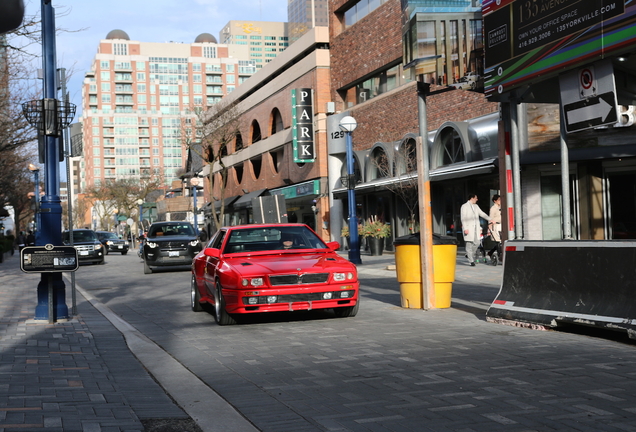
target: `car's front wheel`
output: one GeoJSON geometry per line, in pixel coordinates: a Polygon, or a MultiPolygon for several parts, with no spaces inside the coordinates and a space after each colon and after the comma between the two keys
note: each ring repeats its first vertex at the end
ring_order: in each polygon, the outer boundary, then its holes
{"type": "Polygon", "coordinates": [[[219,282],[216,283],[215,298],[215,318],[218,324],[222,326],[227,325],[231,325],[236,324],[236,320],[225,309],[226,305],[222,294],[222,290],[221,286],[219,282]]]}
{"type": "Polygon", "coordinates": [[[148,265],[146,260],[144,260],[144,274],[152,274],[153,271],[152,270],[149,265],[148,265]]]}
{"type": "Polygon", "coordinates": [[[340,318],[342,318],[353,317],[357,315],[359,308],[360,300],[358,299],[356,304],[355,306],[334,308],[335,315],[340,318]]]}
{"type": "Polygon", "coordinates": [[[196,280],[194,275],[192,275],[191,282],[191,307],[194,312],[199,312],[203,311],[203,308],[200,302],[200,294],[196,284],[196,280]]]}

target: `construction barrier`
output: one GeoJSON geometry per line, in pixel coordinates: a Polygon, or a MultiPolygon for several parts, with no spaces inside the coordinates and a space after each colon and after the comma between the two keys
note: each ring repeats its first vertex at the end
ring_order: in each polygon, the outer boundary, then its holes
{"type": "Polygon", "coordinates": [[[487,316],[490,321],[499,319],[555,327],[561,323],[576,324],[610,329],[627,331],[630,337],[636,337],[636,242],[616,240],[607,241],[537,241],[514,240],[505,242],[503,277],[500,291],[487,312],[487,316]]]}

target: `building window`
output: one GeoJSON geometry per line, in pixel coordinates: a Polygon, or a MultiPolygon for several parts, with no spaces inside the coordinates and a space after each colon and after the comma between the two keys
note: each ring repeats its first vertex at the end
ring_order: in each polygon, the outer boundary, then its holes
{"type": "Polygon", "coordinates": [[[100,63],[100,67],[102,70],[106,70],[110,69],[110,62],[108,61],[101,61],[100,63]]]}
{"type": "Polygon", "coordinates": [[[217,47],[211,46],[204,46],[203,49],[203,57],[206,58],[215,58],[217,57],[216,48],[217,47]]]}
{"type": "Polygon", "coordinates": [[[127,44],[115,43],[113,45],[113,49],[114,55],[128,55],[127,48],[127,44]]]}

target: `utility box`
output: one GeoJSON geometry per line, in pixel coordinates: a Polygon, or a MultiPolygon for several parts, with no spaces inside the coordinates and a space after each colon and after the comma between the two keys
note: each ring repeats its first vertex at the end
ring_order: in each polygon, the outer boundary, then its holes
{"type": "Polygon", "coordinates": [[[264,196],[252,198],[251,203],[252,205],[254,222],[258,224],[267,223],[288,223],[287,215],[285,195],[273,195],[271,196],[264,196]]]}

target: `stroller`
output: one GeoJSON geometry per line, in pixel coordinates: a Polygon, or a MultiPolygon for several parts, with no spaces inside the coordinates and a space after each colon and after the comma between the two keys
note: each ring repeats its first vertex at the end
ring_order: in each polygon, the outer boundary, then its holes
{"type": "Polygon", "coordinates": [[[484,259],[484,262],[486,262],[486,254],[491,258],[491,264],[495,266],[501,263],[502,250],[502,246],[500,241],[495,240],[491,230],[489,228],[487,237],[482,236],[481,243],[479,249],[484,259]]]}

